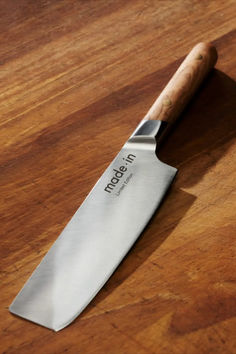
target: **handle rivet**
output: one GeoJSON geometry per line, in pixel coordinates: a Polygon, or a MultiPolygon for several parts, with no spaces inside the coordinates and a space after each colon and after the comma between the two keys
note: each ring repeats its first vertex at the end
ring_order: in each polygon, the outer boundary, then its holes
{"type": "Polygon", "coordinates": [[[165,98],[164,100],[163,98],[163,105],[166,106],[171,106],[172,104],[171,100],[169,98],[165,98]]]}
{"type": "Polygon", "coordinates": [[[204,57],[200,54],[199,54],[196,59],[198,60],[202,60],[203,58],[204,57]]]}

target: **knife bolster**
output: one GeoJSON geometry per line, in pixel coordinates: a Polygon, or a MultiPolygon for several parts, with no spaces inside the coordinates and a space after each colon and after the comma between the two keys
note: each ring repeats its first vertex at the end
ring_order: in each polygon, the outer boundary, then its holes
{"type": "Polygon", "coordinates": [[[164,121],[158,120],[145,120],[144,118],[138,126],[125,145],[126,145],[127,148],[130,144],[138,144],[142,150],[143,149],[145,145],[147,149],[154,149],[158,146],[166,132],[167,131],[168,123],[164,121]]]}

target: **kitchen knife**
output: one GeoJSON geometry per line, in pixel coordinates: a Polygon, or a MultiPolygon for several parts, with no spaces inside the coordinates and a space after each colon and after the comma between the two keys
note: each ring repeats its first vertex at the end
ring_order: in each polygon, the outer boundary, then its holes
{"type": "Polygon", "coordinates": [[[9,309],[12,313],[51,329],[57,331],[67,326],[78,316],[103,286],[132,246],[146,225],[161,202],[166,192],[176,175],[177,169],[162,162],[157,158],[156,153],[159,143],[186,105],[210,70],[214,67],[217,59],[216,49],[210,44],[204,43],[198,43],[192,50],[183,62],[166,87],[113,161],[103,174],[87,197],[12,303],[9,309]]]}

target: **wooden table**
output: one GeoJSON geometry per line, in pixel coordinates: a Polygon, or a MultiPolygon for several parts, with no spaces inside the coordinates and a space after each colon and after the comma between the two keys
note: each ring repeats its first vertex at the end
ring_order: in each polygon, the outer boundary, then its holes
{"type": "Polygon", "coordinates": [[[0,12],[0,57],[1,71],[0,104],[1,229],[0,273],[1,277],[1,301],[0,312],[1,324],[0,353],[100,353],[104,354],[143,353],[236,353],[235,217],[236,99],[236,1],[168,1],[118,0],[16,1],[1,1],[0,12]],[[179,174],[165,201],[133,248],[103,289],[76,321],[61,332],[56,333],[14,316],[8,312],[8,307],[19,290],[43,257],[99,177],[126,140],[175,71],[185,55],[198,41],[212,41],[217,47],[219,58],[216,67],[184,112],[177,127],[159,151],[159,158],[179,169],[179,174]]]}

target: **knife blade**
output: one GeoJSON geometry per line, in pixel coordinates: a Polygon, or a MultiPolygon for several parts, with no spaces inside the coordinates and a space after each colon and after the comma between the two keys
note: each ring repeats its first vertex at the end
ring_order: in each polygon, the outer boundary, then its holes
{"type": "Polygon", "coordinates": [[[55,331],[62,329],[72,322],[84,309],[106,282],[142,232],[159,205],[177,173],[177,169],[162,162],[157,158],[156,152],[161,141],[209,72],[214,66],[217,60],[217,53],[215,47],[207,43],[199,43],[191,51],[141,122],[113,161],[103,174],[41,262],[12,303],[9,309],[12,313],[55,331]]]}

